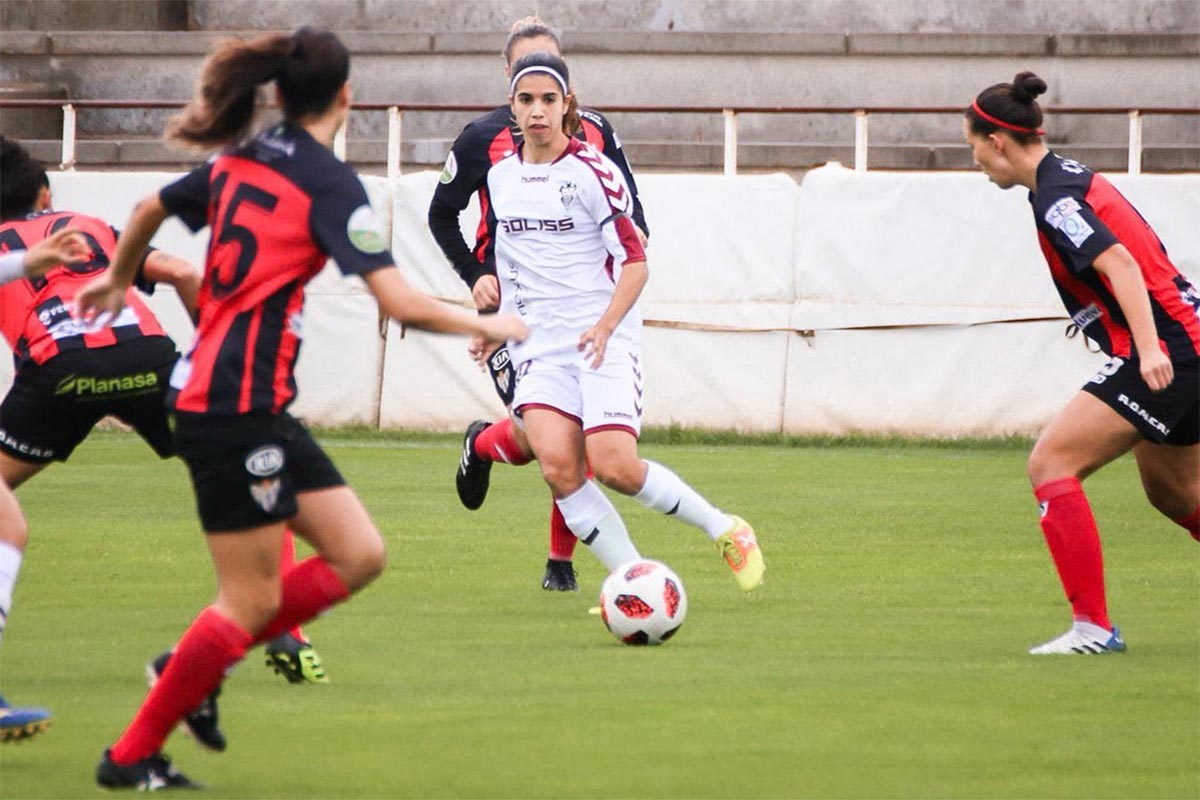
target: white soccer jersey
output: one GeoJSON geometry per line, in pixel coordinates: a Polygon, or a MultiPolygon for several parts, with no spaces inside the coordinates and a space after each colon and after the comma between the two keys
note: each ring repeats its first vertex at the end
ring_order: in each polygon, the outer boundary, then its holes
{"type": "MultiPolygon", "coordinates": [[[[608,307],[623,265],[646,260],[630,215],[633,206],[631,194],[618,168],[605,156],[581,141],[572,138],[562,155],[551,164],[526,164],[517,152],[493,165],[487,176],[492,215],[496,217],[496,267],[501,290],[501,311],[519,314],[531,329],[527,340],[509,346],[516,364],[553,354],[576,356],[580,335],[596,323],[608,307]]],[[[636,347],[640,340],[641,320],[635,305],[612,334],[636,347]]]]}

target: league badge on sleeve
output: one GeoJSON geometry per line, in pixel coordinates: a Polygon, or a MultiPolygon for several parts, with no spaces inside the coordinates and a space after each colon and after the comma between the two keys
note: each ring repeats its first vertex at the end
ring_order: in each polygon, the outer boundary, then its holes
{"type": "Polygon", "coordinates": [[[1045,221],[1053,228],[1058,230],[1066,236],[1076,248],[1081,247],[1086,240],[1090,237],[1094,230],[1081,214],[1081,206],[1075,198],[1067,196],[1055,202],[1049,209],[1044,216],[1045,221]]]}
{"type": "Polygon", "coordinates": [[[448,156],[444,165],[444,168],[439,178],[440,184],[448,184],[454,181],[457,174],[457,160],[452,150],[448,156]]]}
{"type": "Polygon", "coordinates": [[[369,254],[375,254],[383,252],[387,247],[387,240],[382,219],[373,210],[370,205],[365,204],[358,207],[350,216],[347,222],[347,235],[350,242],[361,252],[369,254]]]}

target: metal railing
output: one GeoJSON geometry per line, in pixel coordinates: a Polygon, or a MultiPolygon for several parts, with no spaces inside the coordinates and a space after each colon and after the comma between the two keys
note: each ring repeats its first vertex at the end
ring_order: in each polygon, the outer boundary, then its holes
{"type": "MultiPolygon", "coordinates": [[[[963,113],[964,109],[956,106],[926,107],[892,106],[604,106],[605,113],[722,114],[724,119],[723,170],[725,175],[737,174],[738,116],[742,114],[852,115],[854,119],[854,170],[867,171],[869,143],[869,119],[874,114],[908,115],[943,115],[963,113]]],[[[183,108],[185,101],[108,100],[96,99],[68,101],[49,99],[0,99],[0,108],[25,108],[56,107],[62,110],[63,120],[61,169],[75,169],[76,109],[129,109],[146,110],[183,108]]],[[[1143,146],[1142,125],[1145,116],[1200,116],[1200,108],[1172,107],[1048,107],[1043,109],[1047,115],[1071,115],[1128,116],[1128,173],[1141,174],[1143,146]]],[[[401,175],[402,120],[404,112],[480,112],[493,110],[497,105],[429,103],[354,103],[352,111],[385,111],[388,119],[387,176],[394,177],[401,175]]],[[[344,126],[335,136],[334,151],[344,161],[346,149],[346,130],[344,126]]]]}

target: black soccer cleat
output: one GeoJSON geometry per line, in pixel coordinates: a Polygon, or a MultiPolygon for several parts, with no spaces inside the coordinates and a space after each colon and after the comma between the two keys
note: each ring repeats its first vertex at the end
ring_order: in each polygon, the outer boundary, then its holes
{"type": "MultiPolygon", "coordinates": [[[[199,745],[214,752],[224,752],[228,742],[219,727],[217,700],[222,690],[219,685],[205,699],[199,706],[184,716],[182,721],[186,731],[199,745]]],[[[152,688],[165,670],[171,656],[171,651],[167,651],[153,660],[146,668],[148,684],[152,688]]]]}
{"type": "Polygon", "coordinates": [[[542,585],[543,590],[566,592],[579,590],[576,578],[577,574],[571,561],[548,559],[542,585]]]}
{"type": "Polygon", "coordinates": [[[160,752],[143,759],[131,765],[118,765],[111,760],[111,751],[106,749],[96,769],[96,782],[102,789],[134,789],[138,791],[160,791],[174,789],[203,789],[202,785],[192,781],[174,767],[167,756],[160,752]]]}
{"type": "Polygon", "coordinates": [[[284,677],[291,684],[311,683],[316,684],[326,684],[330,682],[325,672],[320,658],[312,644],[287,632],[269,641],[265,648],[265,665],[284,677]]]}
{"type": "Polygon", "coordinates": [[[456,475],[456,487],[459,499],[468,510],[476,510],[481,507],[486,498],[489,487],[492,462],[483,459],[475,453],[474,444],[476,437],[491,424],[483,420],[476,420],[469,425],[465,433],[462,453],[456,475]]]}

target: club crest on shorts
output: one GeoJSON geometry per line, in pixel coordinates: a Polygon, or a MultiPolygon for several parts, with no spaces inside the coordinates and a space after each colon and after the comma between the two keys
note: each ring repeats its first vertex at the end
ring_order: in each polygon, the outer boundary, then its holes
{"type": "Polygon", "coordinates": [[[245,459],[245,467],[248,473],[257,477],[269,477],[278,473],[284,465],[285,457],[282,448],[277,445],[264,445],[251,452],[245,459]]]}
{"type": "Polygon", "coordinates": [[[559,189],[560,193],[560,199],[565,209],[569,209],[575,199],[577,191],[577,187],[575,183],[571,181],[565,181],[560,183],[559,189]]]}
{"type": "Polygon", "coordinates": [[[278,502],[282,486],[281,479],[277,477],[252,482],[249,487],[252,498],[265,512],[273,512],[278,502]]]}

